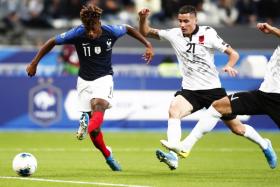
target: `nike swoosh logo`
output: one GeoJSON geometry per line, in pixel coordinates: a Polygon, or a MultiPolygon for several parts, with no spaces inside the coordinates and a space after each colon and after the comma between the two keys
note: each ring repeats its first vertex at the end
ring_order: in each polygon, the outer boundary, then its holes
{"type": "Polygon", "coordinates": [[[233,95],[232,93],[230,101],[231,100],[232,101],[240,98],[237,96],[238,97],[234,97],[234,93],[233,95]]]}
{"type": "Polygon", "coordinates": [[[83,46],[89,45],[91,43],[82,43],[83,46]]]}

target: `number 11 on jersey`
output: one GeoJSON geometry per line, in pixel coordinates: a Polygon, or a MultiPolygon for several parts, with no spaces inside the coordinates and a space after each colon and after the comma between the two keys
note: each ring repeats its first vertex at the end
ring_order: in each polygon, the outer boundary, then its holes
{"type": "Polygon", "coordinates": [[[87,56],[91,56],[90,46],[85,46],[83,47],[84,51],[84,55],[87,56]]]}

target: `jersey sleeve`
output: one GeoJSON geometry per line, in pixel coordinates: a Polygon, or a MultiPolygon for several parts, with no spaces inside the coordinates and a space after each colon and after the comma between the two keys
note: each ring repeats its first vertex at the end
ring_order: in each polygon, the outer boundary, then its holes
{"type": "Polygon", "coordinates": [[[121,37],[127,33],[126,25],[104,25],[104,28],[109,31],[117,38],[121,37]]]}
{"type": "Polygon", "coordinates": [[[166,29],[164,30],[159,30],[158,34],[161,40],[168,40],[169,41],[171,37],[171,30],[170,29],[166,29]]]}
{"type": "Polygon", "coordinates": [[[84,29],[83,27],[79,26],[78,27],[72,28],[72,29],[68,31],[58,35],[55,37],[55,41],[57,45],[69,44],[73,44],[78,37],[83,34],[85,30],[84,29]]]}
{"type": "Polygon", "coordinates": [[[215,30],[211,28],[208,32],[210,32],[207,34],[209,34],[208,38],[210,38],[210,46],[215,49],[219,50],[220,52],[224,52],[229,46],[230,48],[230,45],[223,41],[223,39],[219,37],[219,36],[215,30]]]}

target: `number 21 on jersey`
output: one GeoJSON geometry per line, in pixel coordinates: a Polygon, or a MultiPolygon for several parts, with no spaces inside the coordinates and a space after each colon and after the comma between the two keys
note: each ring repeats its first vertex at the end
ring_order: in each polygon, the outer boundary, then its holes
{"type": "Polygon", "coordinates": [[[195,53],[195,43],[188,43],[187,46],[187,51],[185,52],[191,53],[195,53]]]}

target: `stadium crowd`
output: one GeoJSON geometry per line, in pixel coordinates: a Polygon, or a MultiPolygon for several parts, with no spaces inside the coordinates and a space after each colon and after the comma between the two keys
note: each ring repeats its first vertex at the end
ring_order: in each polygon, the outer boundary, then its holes
{"type": "Polygon", "coordinates": [[[203,25],[204,24],[215,26],[232,26],[238,24],[251,25],[255,25],[257,21],[265,21],[272,24],[280,22],[280,0],[101,0],[15,0],[0,0],[0,35],[8,34],[13,36],[10,42],[14,43],[17,37],[24,34],[24,28],[38,28],[57,29],[68,28],[80,24],[79,16],[79,12],[82,6],[89,1],[98,4],[104,10],[102,18],[103,22],[111,24],[126,23],[136,27],[137,23],[137,13],[141,8],[146,7],[150,9],[153,13],[151,20],[151,25],[169,25],[173,26],[176,22],[176,13],[180,6],[187,4],[194,5],[198,11],[198,22],[203,25]]]}

